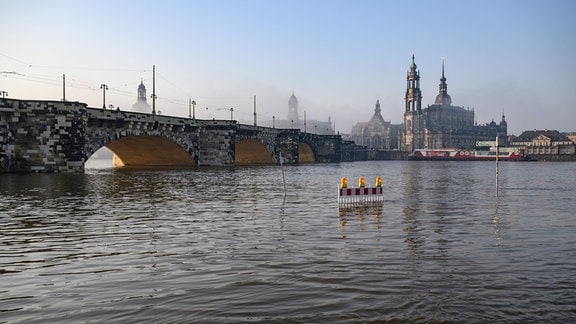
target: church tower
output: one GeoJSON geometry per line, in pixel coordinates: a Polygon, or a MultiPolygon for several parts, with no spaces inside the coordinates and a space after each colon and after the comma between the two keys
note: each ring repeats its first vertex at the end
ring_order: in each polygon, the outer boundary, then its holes
{"type": "Polygon", "coordinates": [[[407,75],[407,88],[405,98],[406,108],[406,112],[412,111],[421,111],[421,105],[422,97],[420,87],[420,75],[415,62],[414,54],[412,54],[412,61],[410,65],[410,69],[407,75]]]}
{"type": "Polygon", "coordinates": [[[138,88],[138,94],[137,101],[142,101],[146,102],[146,88],[143,83],[143,80],[141,80],[141,83],[138,88]]]}
{"type": "Polygon", "coordinates": [[[445,107],[451,106],[451,97],[448,95],[447,90],[447,85],[444,70],[444,58],[442,58],[442,75],[440,80],[439,89],[439,93],[436,97],[435,102],[436,105],[439,105],[445,107]]]}
{"type": "Polygon", "coordinates": [[[297,124],[298,124],[299,119],[298,114],[298,101],[294,94],[294,92],[292,92],[292,94],[290,98],[289,97],[288,105],[289,111],[287,116],[287,120],[290,122],[291,121],[297,124]]]}
{"type": "Polygon", "coordinates": [[[135,111],[139,112],[150,113],[151,111],[152,110],[150,106],[147,102],[146,95],[146,88],[144,84],[142,79],[141,82],[137,90],[137,102],[132,105],[132,109],[135,111]]]}
{"type": "Polygon", "coordinates": [[[422,132],[421,128],[422,124],[422,108],[421,106],[422,96],[420,88],[420,75],[415,62],[414,54],[412,54],[412,59],[407,76],[407,88],[405,98],[404,129],[404,150],[411,153],[414,149],[419,147],[421,142],[420,135],[422,132]]]}

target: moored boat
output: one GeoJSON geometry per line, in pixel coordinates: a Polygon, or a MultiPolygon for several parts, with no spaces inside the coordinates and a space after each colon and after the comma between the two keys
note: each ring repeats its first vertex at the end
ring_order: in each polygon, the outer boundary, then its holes
{"type": "Polygon", "coordinates": [[[414,160],[470,160],[493,161],[498,157],[498,160],[507,161],[522,161],[527,160],[523,150],[509,147],[502,147],[498,149],[498,156],[495,149],[486,150],[471,150],[447,149],[416,149],[413,153],[409,155],[409,159],[414,160]]]}

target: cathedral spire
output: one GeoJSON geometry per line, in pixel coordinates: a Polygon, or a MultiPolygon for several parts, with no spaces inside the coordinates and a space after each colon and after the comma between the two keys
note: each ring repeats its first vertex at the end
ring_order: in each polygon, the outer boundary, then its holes
{"type": "Polygon", "coordinates": [[[447,90],[447,86],[445,74],[444,61],[444,57],[441,58],[442,62],[442,74],[440,80],[439,89],[439,93],[436,97],[435,104],[443,106],[450,106],[451,104],[451,97],[448,95],[447,90]]]}

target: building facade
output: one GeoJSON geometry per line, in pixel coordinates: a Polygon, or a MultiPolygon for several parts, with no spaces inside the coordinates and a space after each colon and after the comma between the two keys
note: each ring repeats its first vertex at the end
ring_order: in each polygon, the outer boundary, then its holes
{"type": "Polygon", "coordinates": [[[400,125],[392,125],[390,121],[385,121],[381,113],[381,107],[378,99],[375,105],[374,113],[370,120],[366,122],[358,122],[352,127],[351,132],[347,139],[354,141],[358,145],[364,146],[370,149],[385,150],[393,150],[398,149],[398,137],[400,125]]]}
{"type": "Polygon", "coordinates": [[[493,122],[483,125],[475,125],[474,110],[452,105],[452,99],[448,93],[443,61],[438,95],[436,96],[434,104],[422,108],[422,92],[420,88],[420,73],[415,62],[413,54],[407,77],[407,89],[405,95],[404,130],[402,136],[402,149],[407,152],[412,152],[416,149],[471,148],[475,147],[477,141],[494,141],[498,135],[499,145],[507,146],[507,125],[504,114],[499,124],[493,122]]]}
{"type": "Polygon", "coordinates": [[[512,137],[510,141],[511,146],[523,149],[525,154],[536,159],[541,156],[555,156],[572,155],[576,154],[576,144],[574,140],[570,139],[568,135],[555,130],[534,130],[532,131],[525,131],[520,135],[516,137],[512,137]]]}
{"type": "Polygon", "coordinates": [[[265,126],[277,128],[292,129],[298,129],[304,132],[322,135],[334,135],[335,133],[331,119],[329,116],[327,121],[311,120],[306,118],[305,111],[302,119],[298,110],[299,106],[299,102],[293,91],[288,100],[288,112],[285,119],[275,118],[273,120],[264,122],[265,126]]]}

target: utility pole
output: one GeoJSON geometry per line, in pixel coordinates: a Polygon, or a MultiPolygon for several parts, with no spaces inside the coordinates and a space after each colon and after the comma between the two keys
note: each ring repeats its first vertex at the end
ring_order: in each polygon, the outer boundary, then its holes
{"type": "Polygon", "coordinates": [[[254,94],[254,113],[253,111],[254,119],[254,126],[257,126],[257,120],[256,105],[256,97],[254,94]]]}
{"type": "Polygon", "coordinates": [[[157,98],[155,91],[155,65],[153,65],[153,89],[151,97],[152,99],[152,114],[156,114],[155,106],[156,96],[157,98]]]}
{"type": "Polygon", "coordinates": [[[105,100],[105,93],[107,89],[108,91],[108,86],[105,84],[101,84],[100,88],[103,90],[103,104],[102,108],[105,109],[106,109],[105,100]]]}

